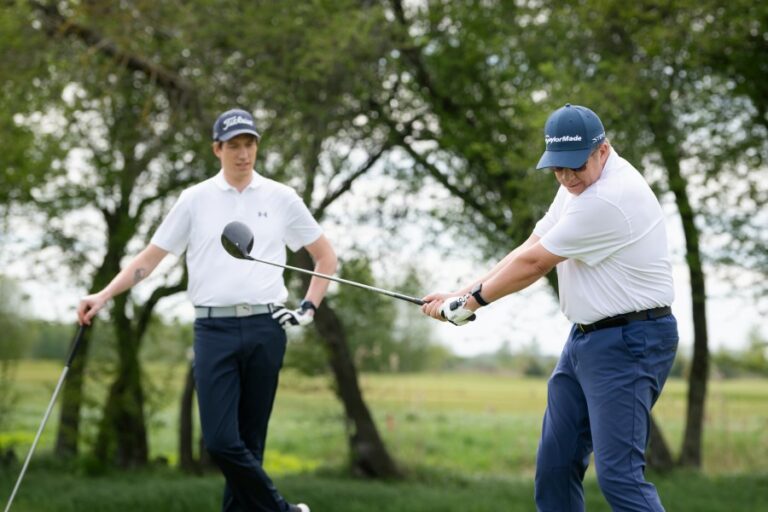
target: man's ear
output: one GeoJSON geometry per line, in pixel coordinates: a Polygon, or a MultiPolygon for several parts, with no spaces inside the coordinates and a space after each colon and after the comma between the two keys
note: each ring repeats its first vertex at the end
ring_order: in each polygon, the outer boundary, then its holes
{"type": "Polygon", "coordinates": [[[219,141],[214,141],[212,144],[212,150],[215,156],[220,157],[221,147],[221,142],[219,141]]]}
{"type": "Polygon", "coordinates": [[[610,145],[606,143],[602,143],[599,149],[600,151],[600,159],[603,164],[608,158],[610,151],[610,145]]]}

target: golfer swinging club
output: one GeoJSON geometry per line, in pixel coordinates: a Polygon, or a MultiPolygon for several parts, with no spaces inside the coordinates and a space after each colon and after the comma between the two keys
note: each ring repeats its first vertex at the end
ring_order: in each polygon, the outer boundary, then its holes
{"type": "Polygon", "coordinates": [[[645,451],[649,436],[651,408],[660,394],[673,362],[678,342],[677,322],[672,314],[673,286],[663,213],[657,199],[638,171],[609,145],[600,118],[588,108],[568,104],[552,113],[545,125],[546,149],[536,168],[550,168],[561,185],[547,213],[537,224],[532,235],[477,281],[453,294],[435,293],[425,296],[424,313],[460,325],[467,323],[475,310],[509,294],[523,289],[557,267],[561,310],[573,325],[557,365],[548,383],[548,397],[537,458],[535,498],[538,511],[584,511],[583,480],[590,454],[594,452],[598,483],[613,511],[664,511],[655,487],[644,479],[645,451]]]}
{"type": "Polygon", "coordinates": [[[213,126],[213,151],[221,163],[221,170],[213,177],[184,190],[144,250],[137,256],[102,290],[81,300],[77,309],[80,324],[88,324],[109,299],[145,279],[169,252],[180,255],[185,251],[189,275],[188,294],[195,307],[194,373],[203,435],[206,447],[226,478],[222,508],[223,512],[309,512],[309,506],[288,504],[278,492],[262,466],[268,425],[286,346],[285,326],[309,324],[327,289],[328,280],[313,277],[298,310],[289,310],[282,306],[288,295],[281,268],[234,259],[221,247],[220,236],[225,225],[236,220],[245,224],[257,235],[253,256],[283,264],[286,260],[285,246],[295,251],[304,246],[313,258],[316,273],[334,274],[337,264],[335,252],[316,221],[293,189],[262,176],[254,170],[260,137],[251,114],[235,108],[220,115],[213,126]]]}

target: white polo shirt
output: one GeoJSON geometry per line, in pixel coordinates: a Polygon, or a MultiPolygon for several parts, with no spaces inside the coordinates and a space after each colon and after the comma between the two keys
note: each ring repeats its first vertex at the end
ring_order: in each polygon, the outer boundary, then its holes
{"type": "Polygon", "coordinates": [[[186,250],[186,258],[189,274],[188,295],[195,306],[228,306],[242,303],[255,304],[285,302],[288,296],[283,277],[283,269],[256,262],[236,259],[225,251],[221,243],[221,235],[224,228],[230,221],[243,221],[254,233],[254,244],[251,256],[280,264],[286,263],[286,246],[295,251],[317,240],[323,231],[293,188],[263,177],[254,171],[251,183],[241,192],[227,183],[221,170],[217,175],[183,191],[177,201],[152,238],[151,243],[178,256],[186,250]]]}
{"type": "Polygon", "coordinates": [[[561,186],[547,213],[536,225],[533,233],[540,237],[543,247],[552,253],[569,259],[557,265],[561,310],[570,321],[576,323],[588,323],[619,314],[671,305],[674,295],[671,269],[664,218],[659,202],[644,179],[634,167],[612,150],[598,180],[578,195],[573,195],[561,186]]]}

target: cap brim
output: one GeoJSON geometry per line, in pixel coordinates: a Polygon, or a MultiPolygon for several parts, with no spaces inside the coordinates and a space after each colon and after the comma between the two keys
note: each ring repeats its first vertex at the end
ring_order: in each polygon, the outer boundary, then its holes
{"type": "Polygon", "coordinates": [[[581,167],[587,160],[593,148],[586,148],[586,149],[571,151],[545,151],[537,164],[536,169],[556,167],[577,168],[581,167]]]}
{"type": "Polygon", "coordinates": [[[260,139],[260,134],[253,129],[239,129],[241,130],[236,130],[226,134],[219,138],[218,140],[222,141],[226,141],[231,139],[236,136],[244,134],[249,134],[253,135],[258,139],[260,139]]]}

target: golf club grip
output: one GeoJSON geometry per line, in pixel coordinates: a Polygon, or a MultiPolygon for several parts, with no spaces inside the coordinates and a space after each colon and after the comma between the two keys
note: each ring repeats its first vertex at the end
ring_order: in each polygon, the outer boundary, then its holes
{"type": "Polygon", "coordinates": [[[76,355],[84,333],[87,327],[85,324],[79,326],[79,328],[71,344],[69,354],[65,366],[70,367],[76,355]]]}

